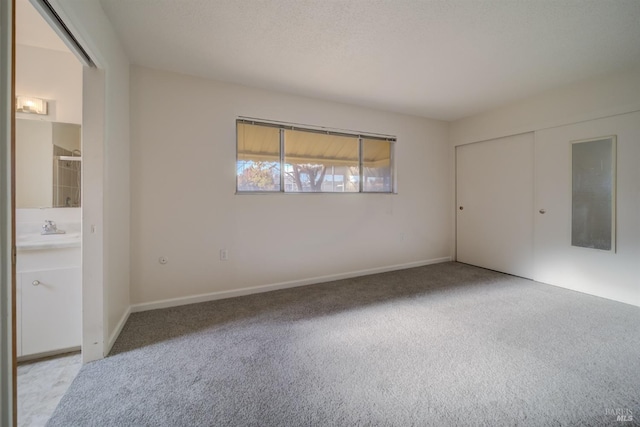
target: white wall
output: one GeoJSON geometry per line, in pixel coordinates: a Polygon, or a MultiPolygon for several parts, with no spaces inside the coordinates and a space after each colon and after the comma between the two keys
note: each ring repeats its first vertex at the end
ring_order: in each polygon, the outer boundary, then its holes
{"type": "Polygon", "coordinates": [[[85,361],[96,359],[108,352],[129,313],[129,230],[130,199],[129,176],[129,64],[128,59],[109,21],[97,0],[52,0],[51,3],[60,16],[95,62],[100,70],[85,69],[83,78],[85,82],[83,103],[85,120],[83,130],[83,301],[85,315],[83,322],[83,355],[85,361]]]}
{"type": "Polygon", "coordinates": [[[254,89],[134,66],[131,71],[132,203],[132,270],[131,301],[138,304],[286,282],[309,283],[331,276],[402,265],[412,265],[449,257],[451,250],[449,203],[451,186],[446,123],[254,89]],[[313,125],[396,135],[398,139],[396,150],[398,194],[305,194],[235,195],[235,120],[239,115],[313,125]],[[229,261],[219,261],[220,248],[229,249],[229,261]],[[157,261],[161,255],[170,261],[164,266],[157,261]]]}
{"type": "Polygon", "coordinates": [[[452,122],[450,130],[450,139],[453,146],[554,127],[633,111],[640,110],[640,68],[608,75],[549,91],[533,97],[470,117],[452,122]]]}
{"type": "Polygon", "coordinates": [[[556,185],[562,187],[563,195],[552,202],[537,190],[536,201],[549,212],[563,212],[565,224],[556,234],[563,233],[554,247],[541,247],[543,226],[536,226],[536,273],[533,278],[556,285],[636,305],[640,305],[640,237],[640,179],[638,175],[638,160],[640,156],[640,123],[637,119],[640,108],[640,70],[630,70],[579,83],[472,117],[453,122],[450,128],[451,152],[455,146],[525,132],[534,131],[535,146],[558,146],[567,159],[558,163],[566,166],[567,171],[545,170],[542,164],[536,164],[536,183],[544,175],[552,173],[563,177],[556,185]],[[570,246],[570,238],[565,238],[570,222],[570,180],[569,141],[618,134],[617,209],[618,251],[614,254],[598,254],[570,246]],[[549,253],[553,253],[556,258],[549,262],[549,253]]]}
{"type": "Polygon", "coordinates": [[[35,120],[53,121],[78,124],[82,124],[82,66],[72,53],[64,52],[23,45],[16,45],[16,95],[21,95],[45,99],[49,101],[48,115],[38,115],[23,113],[17,113],[17,118],[23,118],[35,120]]]}
{"type": "Polygon", "coordinates": [[[17,119],[15,124],[16,148],[15,152],[16,162],[16,208],[36,208],[52,206],[53,184],[53,155],[52,122],[17,119]]]}

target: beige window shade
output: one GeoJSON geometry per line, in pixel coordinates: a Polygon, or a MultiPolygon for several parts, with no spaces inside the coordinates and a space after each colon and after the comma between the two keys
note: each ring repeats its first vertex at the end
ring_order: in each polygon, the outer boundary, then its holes
{"type": "Polygon", "coordinates": [[[358,138],[308,132],[292,130],[294,131],[286,131],[285,162],[291,164],[295,163],[300,164],[306,163],[317,164],[328,166],[358,166],[359,154],[358,138]]]}
{"type": "Polygon", "coordinates": [[[264,161],[275,162],[279,161],[280,157],[280,130],[274,127],[260,126],[243,123],[237,123],[238,155],[238,160],[264,161]]]}

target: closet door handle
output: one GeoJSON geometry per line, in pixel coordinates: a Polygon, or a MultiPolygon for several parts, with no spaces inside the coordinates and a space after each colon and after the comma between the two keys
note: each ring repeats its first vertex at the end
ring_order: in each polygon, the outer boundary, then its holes
{"type": "Polygon", "coordinates": [[[539,212],[541,214],[545,214],[546,212],[546,210],[544,209],[540,209],[539,212]]]}
{"type": "Polygon", "coordinates": [[[34,280],[32,283],[33,286],[37,286],[41,284],[42,283],[38,280],[34,280]]]}

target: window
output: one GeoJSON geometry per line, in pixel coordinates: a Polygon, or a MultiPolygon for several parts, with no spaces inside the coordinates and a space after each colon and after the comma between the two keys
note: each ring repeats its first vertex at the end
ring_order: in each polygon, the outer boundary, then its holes
{"type": "Polygon", "coordinates": [[[372,139],[367,138],[362,140],[363,154],[363,177],[364,183],[363,187],[365,192],[391,192],[393,189],[391,171],[392,148],[391,144],[384,140],[372,139]]]}
{"type": "Polygon", "coordinates": [[[281,191],[281,185],[280,176],[281,172],[280,149],[280,130],[274,127],[256,126],[238,122],[237,127],[237,191],[281,191]]]}
{"type": "Polygon", "coordinates": [[[237,121],[237,159],[236,172],[238,192],[289,192],[293,193],[316,192],[347,193],[370,192],[393,193],[393,149],[396,138],[382,137],[301,128],[285,125],[258,122],[242,119],[237,121]]]}

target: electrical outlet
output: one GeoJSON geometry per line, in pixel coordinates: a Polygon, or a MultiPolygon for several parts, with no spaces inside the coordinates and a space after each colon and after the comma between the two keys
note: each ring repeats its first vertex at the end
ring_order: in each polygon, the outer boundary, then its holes
{"type": "Polygon", "coordinates": [[[228,256],[228,250],[226,249],[221,249],[220,252],[220,260],[222,261],[226,261],[229,259],[228,256]]]}

